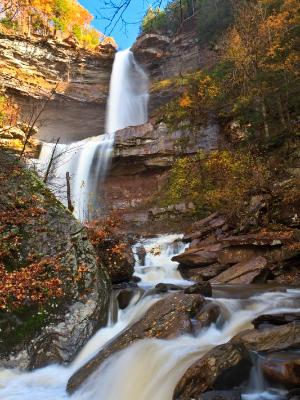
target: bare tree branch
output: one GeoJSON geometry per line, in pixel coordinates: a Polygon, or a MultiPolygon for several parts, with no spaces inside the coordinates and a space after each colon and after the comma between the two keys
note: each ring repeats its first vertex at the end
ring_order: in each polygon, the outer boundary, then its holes
{"type": "MultiPolygon", "coordinates": [[[[98,15],[97,18],[108,21],[105,29],[105,33],[110,36],[114,31],[117,25],[121,23],[126,32],[127,25],[139,24],[142,20],[138,20],[133,22],[127,19],[126,13],[133,2],[133,0],[104,0],[104,6],[98,8],[97,11],[98,15]]],[[[162,0],[154,0],[151,2],[146,2],[152,7],[161,7],[162,3],[162,0]]]]}

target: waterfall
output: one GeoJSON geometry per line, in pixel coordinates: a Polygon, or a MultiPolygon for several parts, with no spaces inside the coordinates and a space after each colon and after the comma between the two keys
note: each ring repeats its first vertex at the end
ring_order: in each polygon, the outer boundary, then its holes
{"type": "MultiPolygon", "coordinates": [[[[155,339],[138,341],[110,358],[101,366],[70,399],[65,390],[68,379],[73,374],[75,370],[88,360],[111,339],[129,325],[140,318],[151,305],[158,300],[158,296],[147,296],[140,299],[134,298],[128,308],[119,312],[119,319],[115,324],[99,330],[93,338],[89,341],[69,367],[64,367],[55,365],[26,373],[15,370],[0,370],[0,400],[68,400],[94,400],[98,399],[109,400],[172,400],[172,393],[177,383],[184,372],[191,364],[215,346],[228,342],[236,334],[251,327],[251,321],[258,316],[269,312],[276,313],[300,312],[299,306],[300,290],[288,290],[284,292],[272,292],[259,294],[246,299],[215,298],[214,302],[222,307],[225,322],[220,326],[214,324],[206,329],[200,330],[196,336],[184,335],[172,340],[159,340],[155,339]]],[[[268,391],[262,393],[250,393],[243,396],[245,400],[281,400],[285,397],[268,391]]]]}
{"type": "Polygon", "coordinates": [[[135,275],[141,279],[141,285],[146,286],[154,286],[159,283],[185,284],[189,284],[189,282],[183,280],[178,270],[178,263],[171,261],[171,258],[176,255],[183,252],[188,245],[181,241],[183,235],[178,235],[174,234],[172,235],[163,235],[158,237],[139,241],[133,246],[133,250],[135,257],[136,264],[135,265],[135,275]],[[140,248],[145,252],[144,260],[141,261],[138,255],[140,248]]]}
{"type": "MultiPolygon", "coordinates": [[[[106,360],[73,396],[69,397],[65,389],[69,378],[75,371],[89,360],[106,344],[134,322],[140,319],[153,304],[160,299],[161,295],[150,292],[143,294],[143,289],[136,291],[128,307],[123,310],[118,310],[116,320],[110,319],[108,326],[99,330],[88,342],[68,367],[54,365],[30,372],[4,369],[0,370],[0,400],[68,400],[94,400],[98,399],[113,400],[171,400],[173,391],[182,374],[192,363],[214,347],[227,342],[236,334],[251,327],[251,321],[260,315],[267,313],[278,313],[300,312],[300,291],[296,289],[283,292],[269,292],[256,294],[251,297],[231,299],[223,296],[212,299],[222,309],[222,317],[218,323],[201,330],[193,336],[187,334],[171,340],[150,339],[138,341],[106,360]]],[[[185,246],[180,240],[181,235],[165,235],[159,237],[142,240],[134,246],[135,253],[142,244],[146,250],[142,262],[136,253],[136,274],[140,274],[143,284],[153,284],[163,279],[170,279],[178,284],[183,282],[175,274],[175,264],[169,260],[185,246]],[[162,268],[158,276],[154,268],[162,268]]],[[[250,384],[249,392],[243,395],[243,400],[282,400],[285,395],[270,390],[265,386],[250,384]],[[264,393],[260,392],[262,386],[264,393]]],[[[111,312],[115,313],[115,302],[112,302],[111,312]]]]}
{"type": "Polygon", "coordinates": [[[112,157],[115,132],[129,126],[135,126],[145,123],[148,118],[147,110],[148,106],[148,77],[135,60],[133,54],[129,49],[116,53],[111,76],[110,87],[107,109],[105,134],[89,138],[66,145],[62,144],[44,143],[40,155],[37,168],[43,176],[53,153],[54,155],[53,169],[48,181],[49,185],[60,200],[66,203],[66,192],[65,188],[66,178],[66,172],[70,172],[71,180],[71,192],[75,215],[82,220],[86,220],[92,215],[97,214],[95,209],[101,202],[101,194],[99,190],[109,168],[112,157]]]}

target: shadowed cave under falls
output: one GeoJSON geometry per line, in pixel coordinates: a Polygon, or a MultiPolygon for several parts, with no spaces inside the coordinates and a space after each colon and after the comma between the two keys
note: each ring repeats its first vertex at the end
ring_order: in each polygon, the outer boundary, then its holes
{"type": "MultiPolygon", "coordinates": [[[[246,290],[242,287],[233,297],[232,287],[213,288],[213,298],[209,300],[220,309],[220,315],[213,323],[193,334],[185,334],[169,340],[147,339],[139,340],[128,347],[106,359],[79,387],[72,395],[67,395],[66,388],[69,380],[105,346],[131,325],[140,320],[151,307],[167,295],[152,290],[159,283],[167,283],[188,287],[193,283],[183,279],[178,271],[176,262],[171,261],[172,257],[182,252],[188,245],[182,242],[182,235],[163,235],[153,238],[142,239],[132,247],[135,257],[135,274],[140,280],[128,307],[120,309],[113,294],[111,301],[109,321],[106,327],[100,329],[88,342],[69,366],[53,365],[27,373],[16,370],[0,370],[0,400],[64,400],[70,398],[74,400],[172,400],[175,387],[186,370],[198,359],[216,346],[226,343],[238,333],[252,326],[251,321],[265,313],[300,313],[300,290],[287,289],[281,292],[271,291],[267,292],[246,290]],[[146,253],[143,261],[137,256],[139,246],[143,246],[146,253]]],[[[117,53],[112,72],[107,114],[106,134],[67,145],[58,145],[56,151],[62,154],[62,159],[52,178],[52,183],[64,179],[65,173],[70,172],[72,179],[72,192],[75,208],[75,215],[82,220],[86,220],[94,211],[89,210],[92,201],[92,209],[101,208],[101,193],[96,193],[100,200],[92,198],[95,189],[104,179],[110,164],[113,149],[115,132],[126,127],[142,124],[147,121],[148,81],[146,74],[135,61],[133,55],[128,49],[117,53]]],[[[286,400],[286,392],[278,388],[274,388],[261,376],[260,365],[255,354],[251,373],[243,385],[243,400],[286,400]]],[[[40,164],[46,166],[54,149],[54,144],[45,143],[41,151],[40,164]]]]}

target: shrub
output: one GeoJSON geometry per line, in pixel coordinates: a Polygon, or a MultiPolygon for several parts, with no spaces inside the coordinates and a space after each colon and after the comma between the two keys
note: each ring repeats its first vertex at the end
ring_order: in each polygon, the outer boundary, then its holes
{"type": "Polygon", "coordinates": [[[166,202],[173,204],[182,201],[192,201],[196,206],[196,212],[203,213],[218,210],[222,211],[232,216],[238,215],[242,210],[250,192],[267,190],[270,174],[267,165],[260,159],[255,157],[249,153],[234,152],[226,150],[214,151],[208,154],[201,152],[192,157],[185,157],[177,160],[172,170],[167,192],[166,202]]]}
{"type": "Polygon", "coordinates": [[[45,305],[50,300],[54,300],[64,296],[64,284],[59,277],[62,266],[55,260],[50,258],[46,258],[38,262],[30,265],[17,271],[7,272],[3,265],[0,264],[0,310],[2,311],[11,312],[23,306],[45,305]]]}
{"type": "Polygon", "coordinates": [[[211,75],[203,71],[198,71],[194,73],[186,75],[181,81],[177,83],[181,88],[182,94],[159,110],[159,117],[172,128],[186,125],[190,127],[196,127],[206,122],[212,110],[214,109],[220,95],[220,89],[218,81],[211,75]]]}
{"type": "Polygon", "coordinates": [[[0,95],[0,129],[6,126],[12,126],[16,125],[18,119],[19,113],[19,108],[13,100],[9,98],[5,95],[0,95]]]}

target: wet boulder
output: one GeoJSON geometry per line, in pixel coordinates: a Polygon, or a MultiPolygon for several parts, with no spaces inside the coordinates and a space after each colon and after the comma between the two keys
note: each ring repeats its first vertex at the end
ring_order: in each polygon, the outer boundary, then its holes
{"type": "MultiPolygon", "coordinates": [[[[134,272],[134,268],[135,262],[134,257],[131,246],[125,238],[121,236],[112,234],[110,237],[95,243],[94,241],[94,245],[97,254],[108,274],[112,283],[115,284],[124,282],[128,282],[132,279],[134,272]]],[[[91,236],[92,228],[88,225],[88,231],[91,236]]]]}
{"type": "Polygon", "coordinates": [[[206,297],[211,297],[212,295],[212,288],[210,283],[208,282],[199,282],[187,288],[186,288],[184,292],[187,294],[200,294],[206,297]]]}
{"type": "Polygon", "coordinates": [[[209,327],[212,323],[216,323],[219,318],[221,315],[221,310],[220,306],[212,302],[207,302],[209,303],[205,304],[201,311],[195,316],[193,320],[194,328],[195,330],[199,330],[205,327],[209,327]]]}
{"type": "Polygon", "coordinates": [[[125,288],[127,289],[122,289],[117,292],[116,295],[117,302],[120,309],[122,310],[126,308],[127,308],[135,294],[138,290],[138,288],[125,288]]]}
{"type": "Polygon", "coordinates": [[[300,388],[294,388],[296,389],[291,389],[288,394],[288,400],[300,400],[300,388]]]}
{"type": "Polygon", "coordinates": [[[178,269],[184,279],[191,280],[195,282],[199,282],[206,281],[212,279],[224,271],[227,267],[227,266],[220,264],[216,263],[211,265],[198,268],[187,268],[186,266],[182,265],[179,266],[178,269]]]}
{"type": "Polygon", "coordinates": [[[136,255],[138,259],[140,265],[145,265],[145,261],[147,253],[145,248],[142,244],[138,244],[140,245],[136,246],[136,255]]]}
{"type": "Polygon", "coordinates": [[[252,323],[255,329],[261,329],[274,325],[284,325],[294,321],[299,321],[300,323],[300,314],[298,313],[287,313],[283,314],[275,314],[267,315],[269,314],[262,315],[253,320],[252,323]]]}
{"type": "Polygon", "coordinates": [[[246,330],[240,333],[234,337],[231,341],[233,343],[241,344],[249,351],[263,351],[267,352],[283,350],[292,347],[296,348],[300,346],[300,321],[295,321],[293,322],[279,326],[273,326],[260,330],[252,329],[246,330]]]}
{"type": "Polygon", "coordinates": [[[182,287],[174,284],[160,283],[158,283],[155,287],[156,292],[159,293],[165,293],[169,291],[178,291],[183,289],[182,287]]]}
{"type": "Polygon", "coordinates": [[[263,361],[262,366],[262,370],[264,374],[270,381],[282,384],[288,387],[300,386],[300,356],[299,352],[281,352],[279,353],[274,353],[267,356],[263,361]]]}
{"type": "Polygon", "coordinates": [[[191,268],[203,266],[212,264],[217,262],[219,253],[223,247],[220,243],[214,243],[216,244],[200,245],[199,247],[195,247],[188,249],[183,253],[173,257],[172,261],[178,262],[180,264],[191,268]]]}
{"type": "Polygon", "coordinates": [[[241,394],[239,390],[212,390],[214,391],[210,391],[206,392],[199,396],[194,399],[196,400],[240,400],[242,399],[241,394]]]}
{"type": "Polygon", "coordinates": [[[181,400],[200,399],[204,392],[209,389],[226,390],[238,385],[242,383],[247,377],[251,368],[251,363],[249,359],[247,351],[241,346],[236,344],[228,343],[216,347],[211,350],[205,355],[189,367],[178,383],[173,394],[173,400],[181,400]]]}
{"type": "Polygon", "coordinates": [[[246,284],[253,283],[256,278],[261,275],[263,271],[267,269],[268,261],[263,257],[254,257],[249,260],[244,262],[239,263],[229,268],[220,274],[216,277],[210,280],[211,283],[218,284],[224,284],[228,283],[233,284],[246,284]]]}
{"type": "Polygon", "coordinates": [[[69,393],[73,392],[109,357],[115,353],[125,348],[136,341],[148,338],[171,339],[183,334],[192,332],[192,319],[199,311],[205,302],[203,296],[196,294],[190,295],[180,292],[168,296],[156,302],[139,321],[135,323],[110,342],[93,358],[76,372],[69,380],[67,387],[69,393]]]}

